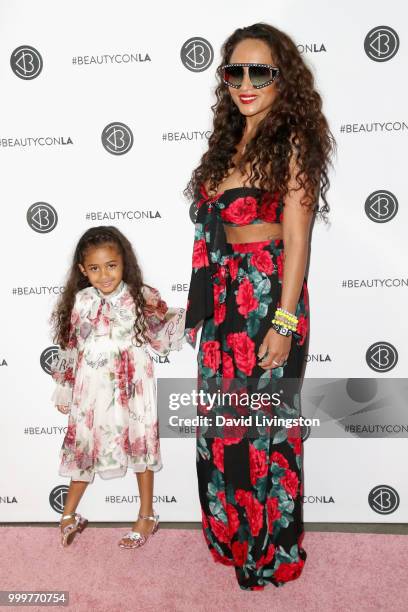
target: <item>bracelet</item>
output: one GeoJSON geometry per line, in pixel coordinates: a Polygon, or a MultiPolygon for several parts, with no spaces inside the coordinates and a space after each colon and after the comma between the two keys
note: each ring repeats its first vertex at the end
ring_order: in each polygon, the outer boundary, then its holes
{"type": "Polygon", "coordinates": [[[272,325],[273,324],[283,327],[292,331],[296,331],[297,327],[285,321],[283,321],[279,319],[274,318],[272,321],[272,325]]]}
{"type": "Polygon", "coordinates": [[[295,324],[296,322],[296,325],[298,321],[298,317],[293,313],[291,313],[285,309],[278,307],[275,312],[275,316],[277,316],[285,320],[287,320],[295,324]]]}
{"type": "Polygon", "coordinates": [[[272,327],[275,331],[281,335],[286,336],[291,336],[292,334],[292,330],[285,326],[278,323],[276,323],[272,322],[272,327]]]}
{"type": "Polygon", "coordinates": [[[296,331],[298,324],[298,320],[297,316],[282,308],[277,308],[274,317],[272,321],[273,324],[280,324],[294,332],[296,331]]]}

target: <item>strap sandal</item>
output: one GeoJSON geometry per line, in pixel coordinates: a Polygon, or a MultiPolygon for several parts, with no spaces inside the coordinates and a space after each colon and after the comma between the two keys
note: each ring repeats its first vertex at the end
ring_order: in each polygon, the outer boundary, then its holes
{"type": "Polygon", "coordinates": [[[86,527],[88,523],[88,520],[84,518],[78,513],[73,512],[69,514],[61,516],[60,526],[61,530],[61,543],[63,547],[67,547],[72,543],[76,533],[81,533],[86,527]],[[74,518],[74,522],[72,522],[62,527],[62,521],[73,518],[74,518]]]}
{"type": "Polygon", "coordinates": [[[142,546],[157,532],[159,525],[159,515],[154,512],[153,516],[143,515],[139,514],[137,518],[141,519],[154,521],[154,524],[152,530],[149,534],[142,534],[137,531],[130,531],[123,536],[119,542],[119,547],[124,548],[138,548],[142,546]],[[123,542],[127,539],[132,541],[129,543],[123,542]]]}

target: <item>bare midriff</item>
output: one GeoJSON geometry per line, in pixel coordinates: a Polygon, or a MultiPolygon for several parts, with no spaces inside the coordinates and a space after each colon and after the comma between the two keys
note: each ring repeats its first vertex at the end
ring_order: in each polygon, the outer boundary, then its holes
{"type": "Polygon", "coordinates": [[[275,223],[262,223],[258,224],[238,227],[233,227],[224,224],[226,239],[227,243],[246,243],[270,240],[282,239],[282,228],[281,224],[275,223]]]}

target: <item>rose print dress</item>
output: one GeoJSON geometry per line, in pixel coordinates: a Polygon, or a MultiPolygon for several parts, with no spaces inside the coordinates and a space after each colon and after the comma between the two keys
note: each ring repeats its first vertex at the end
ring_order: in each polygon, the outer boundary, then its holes
{"type": "Polygon", "coordinates": [[[52,365],[52,376],[57,384],[52,397],[56,405],[70,405],[70,411],[67,431],[61,449],[59,474],[76,480],[92,482],[96,471],[103,479],[123,476],[128,468],[135,472],[143,472],[146,468],[156,472],[162,468],[158,427],[154,370],[149,347],[165,356],[171,350],[179,350],[183,342],[185,312],[182,308],[169,309],[157,291],[147,286],[142,287],[146,304],[144,315],[147,326],[147,342],[137,347],[134,337],[135,308],[133,299],[126,282],[122,281],[113,293],[106,295],[92,286],[78,291],[71,317],[70,339],[66,350],[60,350],[52,365]]]}
{"type": "MultiPolygon", "coordinates": [[[[257,362],[257,350],[271,326],[273,315],[280,302],[285,257],[283,240],[277,240],[235,244],[226,243],[223,225],[241,226],[264,222],[283,222],[283,203],[277,195],[246,187],[229,189],[210,199],[203,185],[196,201],[197,212],[191,280],[187,306],[186,331],[190,343],[195,345],[197,330],[202,326],[198,355],[198,382],[200,390],[207,392],[235,392],[237,397],[248,396],[252,400],[261,393],[283,392],[278,408],[270,403],[257,410],[259,417],[295,418],[300,416],[299,391],[306,350],[309,313],[307,284],[304,280],[296,310],[299,324],[292,338],[290,353],[286,365],[270,370],[263,370],[257,362]]],[[[307,555],[302,546],[303,535],[302,504],[303,486],[300,427],[261,426],[252,418],[249,425],[241,423],[238,418],[251,412],[234,399],[215,403],[211,413],[236,420],[236,428],[215,427],[214,422],[197,428],[197,473],[204,536],[215,561],[234,567],[239,586],[245,590],[259,590],[271,583],[278,587],[300,576],[307,555]]],[[[199,415],[209,414],[207,405],[198,407],[199,415]]]]}

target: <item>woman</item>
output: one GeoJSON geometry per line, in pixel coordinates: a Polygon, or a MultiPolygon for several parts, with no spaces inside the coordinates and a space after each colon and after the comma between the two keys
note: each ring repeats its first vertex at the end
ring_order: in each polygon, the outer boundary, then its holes
{"type": "Polygon", "coordinates": [[[209,146],[184,193],[196,202],[197,213],[192,274],[187,309],[186,327],[190,341],[194,346],[198,327],[203,323],[198,359],[200,389],[219,398],[214,403],[204,400],[198,412],[210,418],[197,431],[197,469],[204,535],[215,560],[234,567],[240,588],[255,591],[270,583],[279,586],[300,576],[307,555],[303,548],[301,439],[299,426],[289,428],[263,420],[260,425],[253,416],[271,417],[292,418],[300,416],[299,391],[305,358],[309,324],[308,292],[305,274],[308,257],[310,229],[317,212],[324,220],[329,207],[325,197],[329,184],[327,173],[334,142],[321,109],[321,98],[315,90],[312,75],[289,37],[274,27],[261,23],[238,29],[224,42],[214,111],[214,126],[209,146]],[[253,420],[235,420],[235,430],[214,416],[249,417],[253,420]],[[260,408],[254,404],[261,391],[272,399],[260,408]],[[225,399],[219,392],[235,392],[225,399]],[[324,206],[318,209],[319,191],[324,206]]]}

